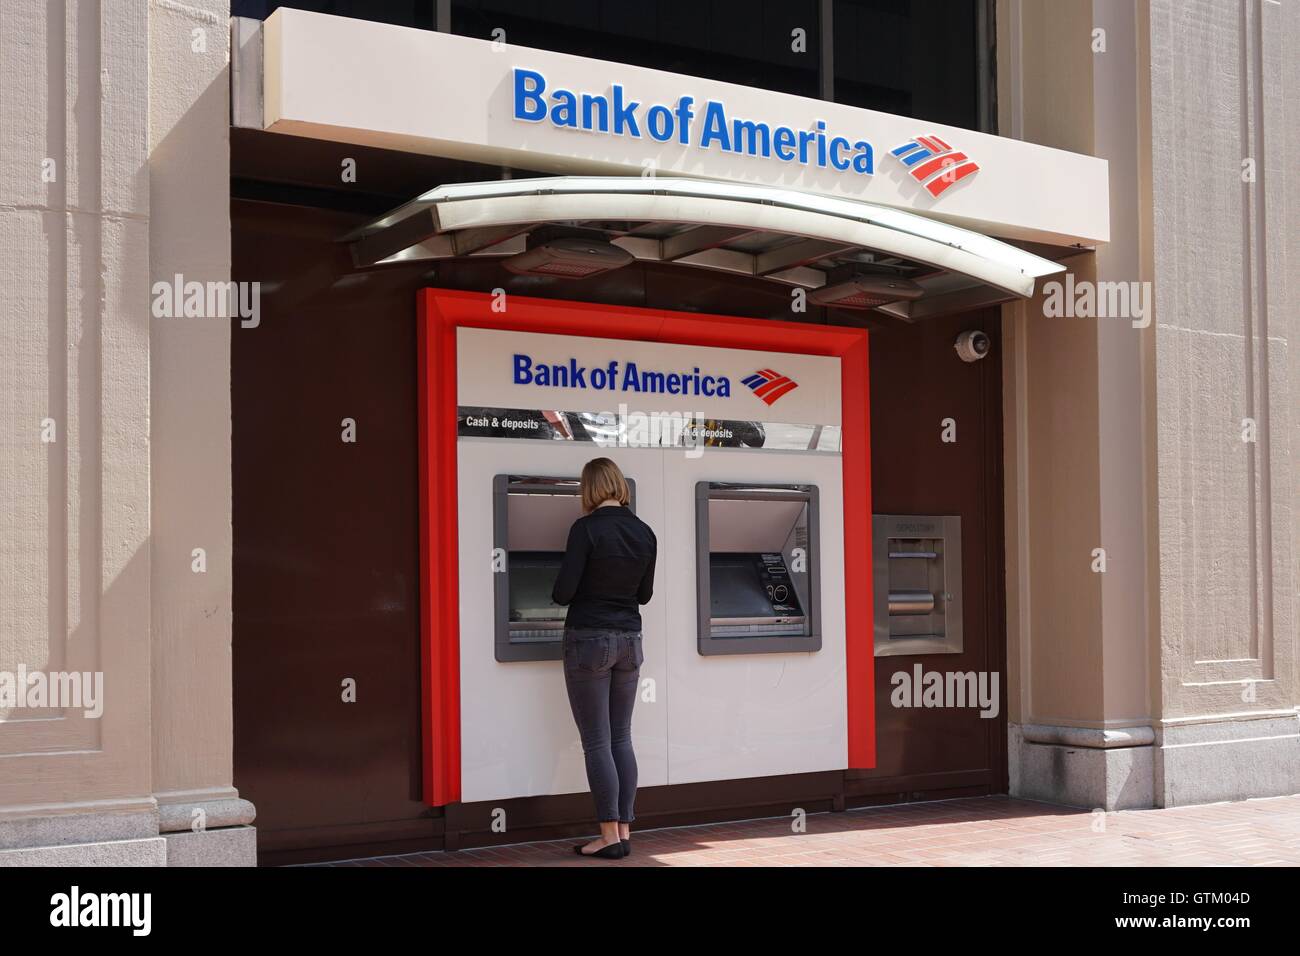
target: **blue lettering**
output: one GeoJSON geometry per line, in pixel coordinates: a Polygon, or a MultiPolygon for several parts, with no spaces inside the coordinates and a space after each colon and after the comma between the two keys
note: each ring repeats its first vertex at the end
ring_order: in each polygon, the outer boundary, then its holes
{"type": "Polygon", "coordinates": [[[587,130],[593,130],[593,109],[598,115],[598,129],[602,132],[609,132],[609,104],[605,97],[583,94],[582,98],[583,112],[583,128],[587,130]]]}
{"type": "Polygon", "coordinates": [[[663,143],[673,136],[673,114],[667,106],[657,105],[649,109],[647,116],[647,129],[652,139],[663,143]]]}
{"type": "Polygon", "coordinates": [[[704,127],[700,143],[700,148],[708,148],[716,138],[722,150],[729,151],[731,146],[726,126],[726,119],[723,105],[715,101],[709,101],[706,107],[704,127]]]}
{"type": "MultiPolygon", "coordinates": [[[[774,156],[783,162],[794,162],[868,175],[874,174],[874,151],[870,141],[828,135],[827,121],[817,120],[809,130],[740,119],[729,120],[723,102],[707,100],[697,146],[763,158],[774,156]]],[[[548,119],[554,126],[642,138],[641,102],[628,99],[622,84],[610,84],[611,96],[556,89],[548,92],[546,78],[539,72],[518,67],[513,69],[514,118],[534,123],[548,119]]],[[[660,143],[675,141],[689,147],[694,136],[694,97],[682,95],[673,106],[653,104],[644,111],[644,127],[649,137],[660,143]]],[[[611,391],[617,388],[613,369],[605,378],[611,391]]],[[[646,386],[638,377],[638,388],[643,391],[646,386]]]]}
{"type": "Polygon", "coordinates": [[[689,372],[665,372],[654,370],[641,370],[635,362],[628,362],[623,368],[621,386],[619,380],[619,362],[611,359],[607,365],[589,369],[572,357],[565,362],[551,364],[535,362],[529,354],[515,353],[513,357],[513,383],[519,385],[587,389],[589,380],[591,388],[649,393],[666,393],[674,395],[701,395],[726,398],[732,394],[728,377],[702,374],[698,366],[689,372]]]}
{"type": "Polygon", "coordinates": [[[853,163],[854,170],[859,173],[869,175],[873,174],[873,150],[871,144],[866,141],[859,141],[853,145],[859,152],[854,156],[853,163]]]}
{"type": "Polygon", "coordinates": [[[545,78],[540,74],[534,71],[517,68],[514,71],[514,115],[516,119],[534,122],[543,121],[547,112],[542,96],[546,86],[545,78]],[[533,83],[531,89],[527,86],[529,82],[533,83]]]}
{"type": "Polygon", "coordinates": [[[584,366],[579,366],[575,358],[570,358],[570,387],[584,389],[587,387],[585,377],[586,370],[584,366]]]}
{"type": "Polygon", "coordinates": [[[556,89],[551,96],[555,103],[551,110],[551,121],[555,126],[577,128],[577,98],[573,92],[563,89],[556,89]]]}
{"type": "Polygon", "coordinates": [[[850,160],[846,158],[840,159],[840,151],[849,147],[847,139],[837,136],[832,139],[830,145],[830,161],[832,166],[838,170],[847,170],[850,166],[850,160]]]}
{"type": "Polygon", "coordinates": [[[689,127],[694,114],[690,107],[694,102],[693,97],[684,96],[679,99],[677,108],[678,142],[683,145],[689,145],[689,127]]]}
{"type": "Polygon", "coordinates": [[[733,122],[733,143],[735,151],[742,152],[752,156],[761,154],[764,158],[770,156],[771,142],[771,134],[768,125],[764,123],[746,121],[738,119],[733,122]]]}
{"type": "Polygon", "coordinates": [[[622,86],[615,83],[612,87],[613,95],[613,112],[614,116],[613,131],[615,135],[622,135],[626,126],[629,135],[635,138],[640,138],[640,131],[634,114],[640,103],[636,101],[624,103],[622,86]]]}
{"type": "Polygon", "coordinates": [[[778,158],[786,162],[792,161],[795,157],[793,150],[795,142],[795,133],[791,128],[782,126],[777,128],[773,135],[773,151],[778,158]]]}
{"type": "Polygon", "coordinates": [[[799,163],[802,165],[808,165],[808,147],[815,138],[815,132],[807,130],[799,130],[799,163]]]}

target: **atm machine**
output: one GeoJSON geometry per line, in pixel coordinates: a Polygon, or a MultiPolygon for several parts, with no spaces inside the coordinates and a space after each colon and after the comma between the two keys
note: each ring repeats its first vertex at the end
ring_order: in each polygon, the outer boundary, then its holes
{"type": "Polygon", "coordinates": [[[701,655],[820,651],[819,510],[816,484],[755,484],[740,482],[700,481],[696,483],[696,547],[698,648],[701,655]]]}
{"type": "MultiPolygon", "coordinates": [[[[550,596],[561,565],[570,526],[582,515],[580,480],[576,477],[557,477],[499,474],[493,478],[493,535],[495,568],[494,581],[494,636],[495,658],[499,662],[562,660],[562,636],[567,607],[555,604],[550,596]]],[[[629,478],[630,507],[635,512],[635,482],[629,478]]]]}

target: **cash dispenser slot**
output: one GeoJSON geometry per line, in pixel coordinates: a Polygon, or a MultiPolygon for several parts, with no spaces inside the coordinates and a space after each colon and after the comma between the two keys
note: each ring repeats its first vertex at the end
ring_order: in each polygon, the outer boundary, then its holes
{"type": "Polygon", "coordinates": [[[698,650],[701,655],[742,654],[820,650],[818,488],[812,485],[763,485],[717,482],[696,483],[698,650]]]}
{"type": "Polygon", "coordinates": [[[922,516],[873,515],[875,656],[891,656],[962,652],[961,524],[958,516],[922,516]]]}
{"type": "MultiPolygon", "coordinates": [[[[581,487],[579,478],[501,474],[493,478],[494,551],[492,556],[494,580],[495,657],[500,662],[562,660],[563,629],[568,607],[555,604],[550,596],[562,561],[570,527],[581,515],[581,487]]],[[[633,482],[629,479],[629,489],[634,490],[633,482]]]]}

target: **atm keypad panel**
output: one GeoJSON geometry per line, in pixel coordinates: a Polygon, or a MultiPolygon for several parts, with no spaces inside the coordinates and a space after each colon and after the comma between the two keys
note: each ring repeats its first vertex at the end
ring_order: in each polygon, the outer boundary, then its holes
{"type": "Polygon", "coordinates": [[[778,552],[710,554],[710,621],[714,636],[734,637],[754,633],[802,634],[805,620],[797,592],[782,554],[778,552]]]}
{"type": "Polygon", "coordinates": [[[759,571],[765,592],[770,600],[774,614],[788,618],[802,618],[801,610],[793,584],[783,556],[779,553],[761,553],[759,557],[759,571]]]}

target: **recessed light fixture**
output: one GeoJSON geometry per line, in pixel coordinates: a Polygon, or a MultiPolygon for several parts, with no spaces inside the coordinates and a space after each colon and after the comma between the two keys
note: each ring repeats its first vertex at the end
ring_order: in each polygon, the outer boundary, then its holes
{"type": "Polygon", "coordinates": [[[856,275],[846,281],[824,286],[809,293],[809,300],[819,305],[855,309],[871,309],[886,304],[903,300],[913,300],[922,296],[924,291],[920,285],[908,279],[890,276],[856,275]]]}
{"type": "Polygon", "coordinates": [[[582,238],[553,238],[504,260],[503,264],[512,274],[546,276],[561,278],[584,278],[623,267],[634,261],[634,256],[629,252],[606,241],[582,238]]]}

